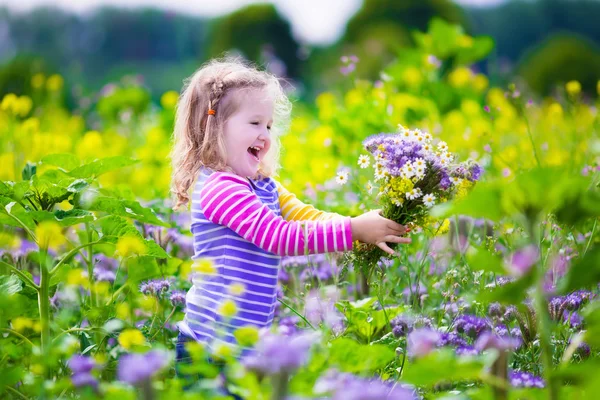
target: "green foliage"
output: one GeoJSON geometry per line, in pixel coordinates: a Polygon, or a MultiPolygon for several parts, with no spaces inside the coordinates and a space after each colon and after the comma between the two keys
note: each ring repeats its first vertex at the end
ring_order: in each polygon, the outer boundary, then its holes
{"type": "Polygon", "coordinates": [[[274,5],[268,4],[247,6],[228,15],[215,22],[210,34],[208,51],[209,57],[218,57],[229,51],[239,51],[252,61],[261,64],[269,61],[265,53],[271,51],[284,63],[287,69],[287,76],[297,77],[299,73],[297,54],[299,46],[291,34],[291,28],[289,22],[282,18],[277,11],[274,5]]]}
{"type": "Polygon", "coordinates": [[[524,56],[519,65],[517,71],[518,75],[523,77],[531,89],[540,94],[548,95],[555,86],[563,86],[567,81],[576,80],[580,82],[583,90],[589,94],[595,93],[597,83],[600,78],[600,52],[597,46],[590,41],[580,36],[562,34],[549,37],[544,42],[524,56]]]}

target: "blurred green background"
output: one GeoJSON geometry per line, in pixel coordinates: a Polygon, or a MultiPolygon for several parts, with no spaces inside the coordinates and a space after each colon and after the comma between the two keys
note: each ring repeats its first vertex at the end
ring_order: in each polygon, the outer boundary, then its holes
{"type": "Polygon", "coordinates": [[[492,85],[501,85],[520,79],[535,93],[542,95],[552,94],[552,89],[570,80],[580,81],[584,93],[595,93],[600,74],[600,30],[597,22],[600,17],[600,2],[589,0],[463,0],[459,2],[443,0],[350,0],[344,3],[344,15],[335,14],[337,0],[327,4],[313,1],[248,3],[242,0],[222,2],[225,13],[211,8],[210,15],[203,15],[203,5],[214,6],[213,2],[201,1],[189,6],[189,12],[173,1],[169,10],[150,1],[120,2],[128,8],[117,8],[97,0],[94,6],[82,7],[85,2],[56,2],[54,6],[27,6],[27,1],[5,0],[0,3],[0,96],[11,92],[26,96],[31,90],[31,78],[39,72],[47,76],[57,73],[65,77],[64,96],[70,109],[86,108],[93,104],[99,92],[110,90],[110,82],[131,81],[144,86],[156,103],[167,90],[180,91],[183,79],[191,74],[203,61],[226,52],[238,52],[286,78],[297,88],[297,96],[310,101],[320,92],[342,80],[340,56],[356,55],[360,60],[354,72],[358,78],[378,79],[382,67],[402,54],[405,49],[414,45],[413,30],[425,31],[433,15],[462,26],[470,36],[488,35],[494,40],[496,46],[488,58],[473,67],[489,76],[492,85]],[[298,33],[298,26],[312,17],[304,10],[320,17],[308,31],[313,38],[298,33]],[[333,35],[327,23],[328,15],[337,16],[336,22],[341,28],[333,35]],[[327,38],[318,41],[318,31],[325,25],[330,30],[327,38]],[[291,2],[298,10],[290,9],[291,2]]]}

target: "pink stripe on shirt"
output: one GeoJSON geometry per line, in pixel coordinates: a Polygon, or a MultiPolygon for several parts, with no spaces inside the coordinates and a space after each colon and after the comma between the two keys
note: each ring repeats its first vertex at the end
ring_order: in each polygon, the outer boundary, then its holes
{"type": "Polygon", "coordinates": [[[349,217],[344,217],[323,221],[287,221],[277,215],[263,203],[252,190],[248,181],[236,175],[222,172],[216,172],[209,177],[200,194],[200,204],[206,218],[212,222],[227,226],[246,239],[264,250],[281,256],[304,254],[306,248],[309,254],[339,251],[349,251],[352,247],[351,221],[349,217]],[[307,233],[305,238],[305,229],[307,233]]]}

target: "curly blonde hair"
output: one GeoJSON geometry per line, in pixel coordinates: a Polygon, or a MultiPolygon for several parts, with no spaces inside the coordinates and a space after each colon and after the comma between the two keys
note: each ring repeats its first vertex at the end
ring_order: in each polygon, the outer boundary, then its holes
{"type": "Polygon", "coordinates": [[[274,121],[271,129],[272,145],[260,164],[258,174],[264,177],[274,176],[279,168],[279,157],[280,147],[278,137],[287,127],[291,110],[291,103],[287,97],[278,78],[253,66],[242,59],[229,57],[222,59],[215,59],[208,62],[198,69],[193,75],[186,79],[177,106],[171,155],[172,165],[172,176],[171,189],[176,204],[174,210],[191,202],[189,192],[195,181],[202,166],[218,171],[231,171],[225,163],[226,157],[223,136],[223,129],[227,120],[238,110],[244,98],[243,91],[257,89],[266,90],[274,105],[274,121]],[[215,110],[215,113],[208,114],[208,110],[215,110]]]}

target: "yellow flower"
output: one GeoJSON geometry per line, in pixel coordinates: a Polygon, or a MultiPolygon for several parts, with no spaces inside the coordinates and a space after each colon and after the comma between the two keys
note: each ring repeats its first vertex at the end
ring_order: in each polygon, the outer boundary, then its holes
{"type": "Polygon", "coordinates": [[[31,372],[36,375],[40,375],[44,374],[45,370],[45,369],[43,365],[38,363],[33,363],[35,364],[31,364],[30,369],[31,372]]]}
{"type": "Polygon", "coordinates": [[[102,135],[96,131],[87,131],[83,137],[77,145],[76,151],[78,156],[83,159],[92,158],[97,158],[99,155],[98,150],[104,147],[102,135]]]}
{"type": "Polygon", "coordinates": [[[473,86],[477,92],[483,92],[489,85],[489,81],[485,74],[476,74],[476,75],[473,81],[473,86]]]}
{"type": "Polygon", "coordinates": [[[13,105],[13,111],[15,115],[18,115],[22,117],[26,116],[31,111],[33,104],[32,99],[26,96],[20,96],[15,102],[13,105]]]}
{"type": "Polygon", "coordinates": [[[145,344],[145,338],[141,331],[137,329],[126,329],[121,332],[118,338],[119,344],[124,348],[128,350],[135,346],[141,346],[145,344]]]}
{"type": "Polygon", "coordinates": [[[335,98],[333,94],[328,92],[324,92],[317,97],[315,101],[316,104],[319,109],[319,118],[324,121],[330,120],[334,117],[336,109],[336,102],[335,98]]]}
{"type": "Polygon", "coordinates": [[[27,133],[27,134],[31,134],[39,131],[39,127],[40,123],[39,124],[39,119],[35,117],[33,117],[26,119],[21,125],[21,129],[27,133]]]}
{"type": "Polygon", "coordinates": [[[122,320],[128,320],[128,319],[130,315],[130,307],[128,303],[119,303],[116,307],[116,317],[122,320]]]}
{"type": "Polygon", "coordinates": [[[408,67],[403,71],[402,76],[402,80],[407,83],[408,86],[416,86],[420,85],[423,79],[421,72],[415,67],[408,67]]]}
{"type": "Polygon", "coordinates": [[[39,89],[43,87],[45,81],[45,77],[44,74],[40,73],[37,73],[32,77],[31,82],[32,87],[36,89],[39,89]]]}
{"type": "Polygon", "coordinates": [[[47,89],[50,91],[58,91],[62,88],[64,83],[64,80],[61,75],[55,74],[48,78],[46,85],[47,85],[47,89]]]}
{"type": "Polygon", "coordinates": [[[259,337],[259,333],[257,328],[253,326],[245,326],[238,329],[233,333],[239,345],[248,347],[254,345],[258,341],[259,337]]]}
{"type": "Polygon", "coordinates": [[[213,356],[220,359],[225,359],[230,358],[233,354],[233,350],[232,346],[225,343],[217,343],[213,348],[213,356]]]}
{"type": "Polygon", "coordinates": [[[119,239],[116,246],[116,253],[121,256],[125,258],[130,256],[143,254],[147,251],[146,246],[143,241],[139,238],[135,236],[127,235],[129,236],[124,236],[119,239]]]}
{"type": "Polygon", "coordinates": [[[465,67],[459,67],[450,73],[449,77],[449,81],[451,85],[458,88],[463,87],[470,83],[473,76],[473,74],[471,70],[465,67]]]}
{"type": "Polygon", "coordinates": [[[35,233],[40,247],[45,248],[50,248],[55,249],[59,247],[67,241],[62,233],[62,227],[58,223],[51,221],[42,221],[36,228],[35,233]]]}
{"type": "Polygon", "coordinates": [[[79,268],[75,268],[68,272],[66,281],[67,285],[80,286],[87,288],[89,284],[89,281],[84,270],[79,268]]]}
{"type": "Polygon", "coordinates": [[[0,109],[4,111],[9,111],[13,109],[13,107],[17,100],[17,96],[16,95],[12,93],[8,93],[8,94],[4,96],[0,105],[0,109]]]}
{"type": "Polygon", "coordinates": [[[167,109],[171,109],[175,107],[179,98],[179,94],[175,91],[168,91],[163,94],[160,101],[163,108],[167,109]]]}
{"type": "Polygon", "coordinates": [[[437,236],[438,235],[442,235],[445,234],[449,231],[450,225],[450,220],[445,218],[439,227],[436,231],[437,236]]]}
{"type": "Polygon", "coordinates": [[[243,294],[245,290],[245,285],[244,285],[240,283],[232,283],[229,287],[229,293],[236,296],[239,296],[243,294]]]}
{"type": "Polygon", "coordinates": [[[568,94],[572,96],[577,96],[581,91],[581,85],[578,81],[574,80],[572,80],[567,83],[565,87],[568,94]]]}
{"type": "Polygon", "coordinates": [[[463,35],[459,38],[458,42],[459,46],[464,48],[468,48],[472,47],[473,43],[473,39],[471,36],[467,35],[463,35]]]}
{"type": "Polygon", "coordinates": [[[12,328],[16,331],[21,333],[25,331],[28,328],[32,328],[33,326],[33,322],[31,319],[24,317],[17,317],[12,320],[12,328]]]}
{"type": "Polygon", "coordinates": [[[97,295],[103,297],[108,296],[110,287],[109,283],[105,281],[101,281],[99,282],[95,282],[94,285],[94,290],[97,295]]]}
{"type": "Polygon", "coordinates": [[[217,272],[215,267],[213,263],[210,259],[206,258],[202,258],[195,260],[195,261],[192,266],[192,271],[194,272],[198,272],[207,275],[213,275],[217,272]]]}
{"type": "Polygon", "coordinates": [[[233,317],[237,312],[237,308],[236,304],[233,300],[229,299],[227,299],[220,305],[217,312],[227,318],[233,317]]]}
{"type": "Polygon", "coordinates": [[[0,248],[3,248],[14,249],[20,246],[21,242],[20,238],[16,235],[8,232],[0,232],[0,248]]]}

